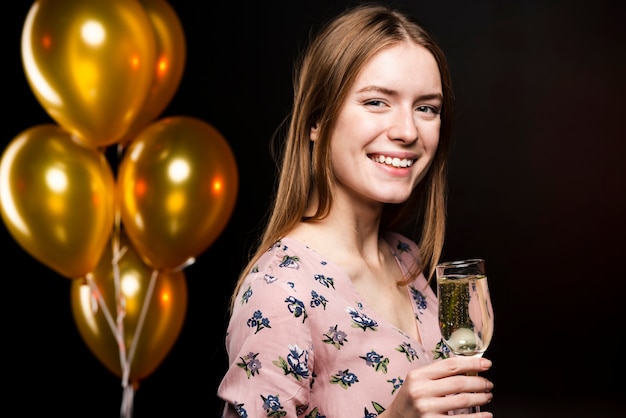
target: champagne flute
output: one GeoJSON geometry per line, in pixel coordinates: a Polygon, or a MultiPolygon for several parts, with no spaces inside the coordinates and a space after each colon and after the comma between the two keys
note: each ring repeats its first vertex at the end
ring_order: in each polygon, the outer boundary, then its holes
{"type": "MultiPolygon", "coordinates": [[[[485,268],[485,259],[468,259],[441,263],[436,266],[439,324],[443,340],[453,354],[467,356],[482,356],[491,342],[494,326],[494,317],[485,268]]],[[[480,406],[472,407],[470,412],[480,412],[480,406]]]]}

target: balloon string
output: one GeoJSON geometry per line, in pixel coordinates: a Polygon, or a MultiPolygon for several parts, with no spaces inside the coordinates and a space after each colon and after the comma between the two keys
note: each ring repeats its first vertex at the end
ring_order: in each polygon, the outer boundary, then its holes
{"type": "MultiPolygon", "coordinates": [[[[146,318],[148,309],[158,274],[158,270],[154,269],[152,273],[148,289],[144,297],[144,301],[142,305],[142,309],[134,335],[132,340],[128,358],[128,364],[131,364],[135,353],[139,338],[140,337],[145,318],[146,318]]],[[[128,380],[129,368],[126,368],[124,375],[124,383],[127,384],[128,380]]]]}
{"type": "Polygon", "coordinates": [[[189,257],[187,260],[178,266],[172,269],[171,268],[171,272],[178,272],[183,270],[189,266],[195,263],[196,259],[193,257],[189,257]]]}
{"type": "Polygon", "coordinates": [[[124,338],[124,320],[126,316],[126,299],[121,287],[121,281],[119,267],[119,263],[121,259],[127,251],[127,246],[120,248],[121,224],[121,219],[120,212],[116,210],[112,238],[112,264],[117,314],[116,329],[119,336],[118,340],[119,356],[122,373],[122,382],[123,394],[120,413],[121,418],[132,418],[133,403],[135,388],[128,382],[130,373],[131,359],[129,359],[124,338]]]}
{"type": "Polygon", "coordinates": [[[158,270],[153,270],[149,286],[147,290],[135,333],[132,340],[130,349],[124,363],[122,384],[123,388],[123,398],[121,408],[121,418],[132,418],[133,402],[135,389],[133,385],[129,383],[130,366],[134,356],[139,338],[147,312],[148,307],[158,274],[158,270]]]}
{"type": "MultiPolygon", "coordinates": [[[[130,362],[127,360],[123,334],[117,326],[96,284],[93,279],[93,275],[89,272],[86,276],[86,282],[90,287],[92,295],[96,298],[97,304],[101,309],[104,316],[118,344],[120,352],[120,360],[123,372],[125,377],[122,384],[123,390],[123,395],[120,414],[120,418],[132,418],[133,402],[134,394],[135,390],[133,386],[128,384],[129,366],[130,362]]],[[[121,321],[117,323],[120,325],[121,321]]]]}
{"type": "Polygon", "coordinates": [[[127,250],[126,246],[120,249],[119,229],[117,222],[114,230],[112,242],[112,266],[114,279],[115,295],[117,314],[116,328],[118,337],[118,343],[120,364],[123,374],[131,366],[127,359],[125,342],[123,337],[124,335],[124,319],[126,315],[126,300],[121,288],[121,283],[119,269],[119,261],[123,256],[127,250]]]}
{"type": "Polygon", "coordinates": [[[133,409],[134,387],[131,385],[124,386],[122,405],[121,404],[120,417],[123,418],[131,418],[132,416],[133,409]]]}
{"type": "Polygon", "coordinates": [[[90,288],[92,293],[95,297],[98,303],[98,306],[101,307],[103,314],[109,325],[114,334],[114,336],[118,342],[122,339],[118,332],[113,319],[107,307],[97,286],[93,280],[93,276],[91,272],[86,275],[86,281],[90,288]]]}
{"type": "MultiPolygon", "coordinates": [[[[153,270],[150,282],[144,298],[142,309],[129,351],[127,353],[124,337],[124,321],[126,314],[126,300],[121,289],[121,281],[119,267],[119,262],[128,249],[126,245],[120,248],[120,222],[118,214],[116,214],[112,239],[112,263],[117,313],[116,320],[114,320],[90,272],[86,276],[86,280],[101,309],[118,344],[120,363],[122,371],[122,379],[123,395],[120,413],[121,418],[132,418],[133,406],[133,401],[135,390],[134,384],[129,384],[130,369],[145,320],[158,275],[158,270],[153,270]]],[[[195,260],[191,257],[181,268],[192,264],[195,260]]]]}

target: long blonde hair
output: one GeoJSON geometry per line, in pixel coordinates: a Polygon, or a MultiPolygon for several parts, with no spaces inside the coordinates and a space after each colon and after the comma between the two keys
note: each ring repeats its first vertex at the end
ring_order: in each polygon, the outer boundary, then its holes
{"type": "MultiPolygon", "coordinates": [[[[383,5],[368,3],[346,10],[326,25],[311,41],[295,68],[293,84],[294,94],[292,111],[286,121],[288,125],[286,132],[279,147],[280,172],[276,191],[265,229],[248,263],[241,272],[230,301],[231,312],[244,279],[254,266],[259,257],[303,219],[304,211],[312,191],[315,187],[318,204],[316,213],[303,221],[323,219],[328,213],[332,202],[331,186],[332,170],[330,159],[330,139],[337,116],[347,94],[357,75],[366,62],[379,51],[400,42],[411,41],[423,46],[433,54],[441,75],[443,98],[439,144],[431,166],[408,200],[401,204],[385,204],[380,227],[381,231],[405,229],[413,220],[417,228],[422,220],[421,231],[418,230],[421,260],[412,274],[416,274],[426,266],[430,267],[429,278],[442,251],[445,232],[447,186],[446,182],[447,160],[452,138],[453,98],[451,79],[446,59],[442,51],[430,34],[408,15],[383,5]],[[314,147],[309,139],[313,125],[320,130],[314,147]]],[[[412,279],[405,278],[404,283],[412,279]]]]}

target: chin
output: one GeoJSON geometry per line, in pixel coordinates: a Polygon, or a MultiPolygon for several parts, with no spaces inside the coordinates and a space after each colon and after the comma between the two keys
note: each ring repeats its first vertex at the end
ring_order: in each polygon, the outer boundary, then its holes
{"type": "Polygon", "coordinates": [[[382,203],[389,204],[400,204],[404,203],[410,198],[411,194],[405,194],[407,195],[399,196],[400,195],[393,196],[389,196],[380,200],[382,203]]]}

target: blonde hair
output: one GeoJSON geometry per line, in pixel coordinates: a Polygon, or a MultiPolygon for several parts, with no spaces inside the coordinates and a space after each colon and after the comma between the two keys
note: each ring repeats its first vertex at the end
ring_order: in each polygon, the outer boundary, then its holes
{"type": "MultiPolygon", "coordinates": [[[[231,298],[231,312],[245,276],[251,271],[260,256],[299,222],[322,219],[328,214],[332,203],[331,185],[330,140],[336,118],[347,94],[357,75],[366,62],[380,50],[401,42],[411,41],[424,47],[431,52],[437,62],[441,77],[443,93],[439,145],[430,168],[407,201],[401,204],[385,204],[380,227],[381,231],[398,230],[408,227],[411,221],[419,228],[419,219],[423,222],[418,233],[421,258],[412,271],[413,276],[429,265],[430,277],[441,254],[445,232],[447,186],[446,182],[447,160],[450,147],[453,115],[453,95],[449,70],[444,54],[430,34],[408,15],[383,5],[368,3],[346,10],[322,28],[309,44],[295,67],[294,80],[294,94],[292,111],[287,119],[288,125],[280,151],[280,170],[278,184],[265,229],[248,263],[242,271],[231,298]],[[317,213],[303,220],[304,211],[313,189],[317,194],[317,213]],[[319,132],[315,145],[309,140],[312,126],[318,126],[319,132]]],[[[407,284],[413,277],[407,277],[402,282],[407,284]]]]}

